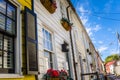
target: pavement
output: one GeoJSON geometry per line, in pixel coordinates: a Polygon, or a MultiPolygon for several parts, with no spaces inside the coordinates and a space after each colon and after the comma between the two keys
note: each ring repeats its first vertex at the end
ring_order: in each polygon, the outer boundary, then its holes
{"type": "Polygon", "coordinates": [[[114,75],[109,75],[107,76],[108,80],[120,80],[120,77],[118,77],[114,75]]]}

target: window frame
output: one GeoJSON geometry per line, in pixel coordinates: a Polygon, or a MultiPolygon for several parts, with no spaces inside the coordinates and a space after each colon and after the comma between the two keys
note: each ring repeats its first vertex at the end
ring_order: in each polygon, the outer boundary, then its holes
{"type": "Polygon", "coordinates": [[[0,31],[1,33],[11,37],[16,37],[17,30],[16,26],[17,28],[17,6],[13,4],[9,1],[8,0],[4,0],[6,3],[6,11],[5,14],[1,12],[0,13],[1,14],[4,16],[5,16],[5,29],[0,29],[0,31]],[[6,28],[7,21],[7,17],[8,18],[15,22],[15,34],[14,35],[9,32],[6,31],[7,26],[6,28]],[[8,16],[7,15],[7,5],[8,7],[7,3],[8,5],[9,4],[13,7],[15,8],[15,14],[16,12],[15,19],[16,20],[14,20],[8,16]]]}
{"type": "MultiPolygon", "coordinates": [[[[4,60],[2,61],[2,68],[0,68],[0,70],[1,72],[0,73],[15,73],[16,72],[15,69],[16,67],[15,64],[16,62],[15,61],[17,59],[15,57],[16,54],[15,53],[16,53],[14,48],[15,48],[15,40],[17,36],[16,33],[17,33],[17,6],[11,3],[10,1],[7,1],[7,0],[2,0],[6,2],[6,5],[5,6],[6,6],[6,10],[5,10],[6,12],[5,13],[0,12],[1,15],[3,15],[5,17],[5,29],[0,28],[0,32],[2,36],[2,42],[3,44],[2,44],[2,48],[4,48],[4,40],[5,38],[4,38],[5,36],[8,37],[12,39],[13,45],[12,47],[13,48],[13,52],[12,52],[13,53],[13,56],[12,57],[14,58],[12,60],[13,62],[12,66],[13,66],[13,69],[9,69],[9,68],[3,68],[3,66],[4,64],[3,64],[4,62],[3,62],[4,60]],[[15,29],[15,33],[13,34],[7,31],[7,19],[9,19],[12,20],[13,22],[15,22],[15,25],[14,25],[15,28],[14,28],[15,29]],[[12,6],[13,8],[15,8],[15,19],[14,20],[7,15],[7,9],[8,9],[8,5],[12,6]],[[8,71],[6,71],[7,69],[8,71]]],[[[3,56],[4,52],[6,52],[9,53],[9,51],[7,51],[3,49],[1,50],[2,51],[2,59],[5,57],[3,56]]],[[[11,52],[10,52],[11,53],[11,52]]]]}
{"type": "Polygon", "coordinates": [[[43,38],[43,47],[44,53],[44,57],[49,59],[48,66],[50,65],[50,68],[54,68],[53,53],[53,37],[52,32],[45,28],[43,28],[42,28],[43,38]],[[45,48],[44,43],[44,38],[45,40],[44,34],[45,36],[45,31],[47,31],[51,36],[51,45],[52,43],[51,48],[52,46],[51,50],[45,48]],[[45,56],[45,52],[48,52],[49,53],[49,57],[47,57],[45,56]],[[44,33],[43,30],[43,29],[44,29],[44,33]]]}

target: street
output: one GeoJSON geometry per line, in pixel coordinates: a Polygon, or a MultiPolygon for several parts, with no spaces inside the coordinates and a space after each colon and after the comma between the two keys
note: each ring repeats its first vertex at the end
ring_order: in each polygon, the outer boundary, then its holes
{"type": "Polygon", "coordinates": [[[108,75],[107,78],[108,76],[108,80],[120,80],[120,77],[118,77],[114,75],[108,75]]]}

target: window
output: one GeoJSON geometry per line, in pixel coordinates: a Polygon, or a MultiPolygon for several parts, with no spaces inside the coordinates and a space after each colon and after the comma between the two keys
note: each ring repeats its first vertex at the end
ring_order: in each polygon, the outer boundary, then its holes
{"type": "Polygon", "coordinates": [[[43,38],[44,50],[44,55],[46,60],[46,64],[47,70],[49,68],[53,68],[53,64],[52,55],[52,49],[53,51],[52,44],[52,37],[51,33],[44,29],[42,30],[43,34],[43,38]]]}
{"type": "Polygon", "coordinates": [[[15,54],[14,47],[14,42],[15,44],[14,40],[16,37],[15,32],[16,34],[16,21],[17,23],[16,18],[16,7],[6,0],[0,0],[0,73],[14,73],[15,66],[14,63],[15,65],[14,58],[15,58],[14,55],[15,55],[14,52],[15,54]]]}

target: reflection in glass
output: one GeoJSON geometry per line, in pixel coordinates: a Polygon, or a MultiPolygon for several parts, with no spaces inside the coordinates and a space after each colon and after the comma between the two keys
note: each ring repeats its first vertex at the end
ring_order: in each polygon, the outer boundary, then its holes
{"type": "Polygon", "coordinates": [[[15,8],[11,6],[8,4],[7,9],[7,15],[11,18],[15,20],[15,8]]]}
{"type": "Polygon", "coordinates": [[[15,24],[11,19],[7,18],[7,28],[6,26],[7,31],[13,34],[15,34],[15,24]]]}
{"type": "Polygon", "coordinates": [[[5,36],[4,41],[4,50],[7,51],[13,52],[13,42],[12,38],[10,38],[5,36]]]}
{"type": "Polygon", "coordinates": [[[0,68],[2,68],[2,51],[0,51],[0,68]]]}
{"type": "Polygon", "coordinates": [[[13,57],[12,53],[4,52],[4,63],[3,67],[6,68],[13,68],[13,57]]]}
{"type": "Polygon", "coordinates": [[[0,0],[0,12],[5,14],[6,12],[6,2],[4,0],[0,0]]]}
{"type": "Polygon", "coordinates": [[[43,38],[44,48],[51,51],[52,49],[52,42],[51,35],[48,31],[43,29],[42,32],[43,30],[43,38]]]}
{"type": "Polygon", "coordinates": [[[3,43],[2,39],[3,41],[3,36],[0,34],[0,50],[2,50],[2,41],[3,43]]]}
{"type": "Polygon", "coordinates": [[[0,27],[1,29],[5,29],[5,16],[1,14],[0,15],[0,27]]]}

